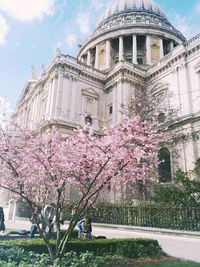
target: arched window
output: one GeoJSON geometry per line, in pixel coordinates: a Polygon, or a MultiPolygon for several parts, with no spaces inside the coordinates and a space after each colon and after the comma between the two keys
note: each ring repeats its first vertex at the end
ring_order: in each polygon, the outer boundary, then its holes
{"type": "Polygon", "coordinates": [[[159,152],[158,153],[159,165],[158,169],[159,173],[159,182],[164,183],[171,182],[172,178],[171,171],[171,166],[170,153],[169,149],[165,148],[161,148],[159,152]]]}

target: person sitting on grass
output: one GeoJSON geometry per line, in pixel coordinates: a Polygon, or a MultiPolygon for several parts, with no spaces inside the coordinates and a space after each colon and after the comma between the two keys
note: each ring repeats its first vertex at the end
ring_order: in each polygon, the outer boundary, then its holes
{"type": "Polygon", "coordinates": [[[91,221],[90,217],[86,215],[87,216],[83,216],[85,217],[79,221],[77,227],[78,225],[78,238],[86,240],[84,239],[91,239],[91,235],[92,229],[91,221]]]}
{"type": "Polygon", "coordinates": [[[37,227],[38,223],[42,222],[41,221],[40,219],[41,215],[40,217],[40,213],[39,209],[36,208],[32,215],[32,217],[30,219],[31,223],[30,238],[34,238],[35,235],[37,231],[38,225],[37,227]]]}

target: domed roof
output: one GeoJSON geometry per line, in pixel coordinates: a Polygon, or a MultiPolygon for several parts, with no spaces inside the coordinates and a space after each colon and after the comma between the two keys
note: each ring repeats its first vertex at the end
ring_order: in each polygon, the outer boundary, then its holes
{"type": "Polygon", "coordinates": [[[146,12],[160,16],[167,20],[167,18],[162,10],[158,4],[157,4],[152,0],[115,0],[115,1],[111,3],[107,9],[101,17],[99,21],[99,24],[110,17],[111,17],[118,14],[126,12],[146,12]]]}

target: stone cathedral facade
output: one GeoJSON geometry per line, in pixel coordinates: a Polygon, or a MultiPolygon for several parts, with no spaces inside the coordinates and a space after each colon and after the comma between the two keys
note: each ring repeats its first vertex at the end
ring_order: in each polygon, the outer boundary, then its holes
{"type": "MultiPolygon", "coordinates": [[[[194,169],[195,163],[200,156],[200,34],[188,40],[172,25],[160,7],[152,0],[116,0],[105,12],[100,19],[96,28],[92,34],[80,48],[77,58],[62,54],[59,50],[49,67],[44,71],[38,80],[32,72],[32,79],[28,81],[17,104],[16,112],[19,120],[22,125],[31,129],[36,129],[39,122],[45,130],[49,130],[55,125],[59,125],[65,133],[69,133],[79,125],[83,126],[89,121],[98,133],[105,126],[118,125],[122,119],[122,106],[127,106],[131,98],[135,98],[137,86],[143,86],[149,96],[157,97],[160,101],[159,110],[155,110],[159,119],[169,109],[177,109],[177,114],[171,126],[176,133],[176,143],[172,146],[162,146],[160,152],[160,159],[165,158],[165,163],[162,167],[167,171],[167,175],[160,170],[158,175],[161,182],[170,182],[173,174],[178,168],[188,172],[194,169]],[[174,150],[178,152],[178,157],[174,155],[174,150]]],[[[115,200],[112,196],[109,201],[114,202],[115,200]]]]}

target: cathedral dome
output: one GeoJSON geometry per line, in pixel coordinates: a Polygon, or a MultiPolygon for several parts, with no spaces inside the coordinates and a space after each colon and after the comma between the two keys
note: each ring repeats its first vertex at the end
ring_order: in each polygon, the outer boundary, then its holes
{"type": "Polygon", "coordinates": [[[116,0],[110,4],[106,11],[104,12],[99,21],[99,24],[105,20],[115,15],[122,14],[120,13],[137,12],[144,12],[156,15],[163,18],[167,20],[167,18],[162,10],[158,4],[157,4],[152,0],[116,0]]]}
{"type": "Polygon", "coordinates": [[[120,61],[126,61],[130,63],[148,66],[155,63],[170,52],[173,48],[182,43],[187,39],[171,24],[158,4],[153,1],[155,0],[113,0],[100,18],[94,31],[87,41],[82,45],[78,54],[78,60],[99,70],[107,70],[109,69],[120,61]]]}

